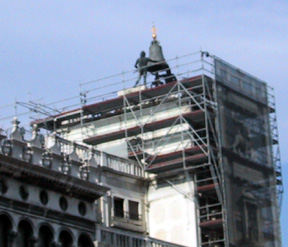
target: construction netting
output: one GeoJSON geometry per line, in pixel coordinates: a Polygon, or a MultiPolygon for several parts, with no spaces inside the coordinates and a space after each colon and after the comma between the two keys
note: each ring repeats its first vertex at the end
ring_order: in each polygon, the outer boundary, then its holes
{"type": "Polygon", "coordinates": [[[273,145],[278,141],[273,139],[269,114],[272,110],[269,104],[269,93],[266,83],[242,71],[215,57],[215,76],[217,88],[217,95],[221,136],[220,135],[223,175],[224,180],[223,187],[225,196],[227,228],[229,246],[259,246],[272,247],[281,246],[279,223],[279,211],[277,195],[277,186],[275,173],[276,169],[273,154],[273,145]]]}

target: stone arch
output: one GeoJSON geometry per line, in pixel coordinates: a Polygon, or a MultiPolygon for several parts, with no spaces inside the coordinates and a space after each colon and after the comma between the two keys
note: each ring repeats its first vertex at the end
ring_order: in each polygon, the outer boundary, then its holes
{"type": "Polygon", "coordinates": [[[54,231],[52,227],[47,223],[43,223],[39,226],[38,235],[38,240],[36,246],[37,247],[50,247],[52,244],[54,240],[54,231]]]}
{"type": "Polygon", "coordinates": [[[71,231],[67,229],[61,229],[59,233],[58,242],[59,243],[61,247],[71,247],[73,246],[74,238],[73,240],[73,235],[71,231]]]}
{"type": "Polygon", "coordinates": [[[19,224],[23,221],[27,222],[29,224],[33,231],[34,234],[35,232],[35,224],[30,218],[23,216],[25,217],[21,217],[18,221],[18,226],[19,228],[19,224]]]}
{"type": "Polygon", "coordinates": [[[41,227],[46,226],[48,227],[51,232],[52,232],[53,236],[55,235],[55,231],[53,227],[52,227],[50,223],[43,221],[44,222],[40,222],[36,227],[35,225],[36,231],[35,229],[36,233],[37,234],[38,234],[40,230],[41,227]]]}
{"type": "Polygon", "coordinates": [[[3,247],[7,247],[9,246],[9,242],[13,239],[10,238],[12,237],[11,234],[13,231],[13,222],[10,216],[11,215],[4,214],[0,214],[0,246],[3,247]]]}
{"type": "Polygon", "coordinates": [[[34,235],[33,226],[30,221],[26,219],[23,219],[19,222],[18,227],[17,233],[16,246],[19,247],[30,247],[35,242],[33,236],[34,235]]]}
{"type": "Polygon", "coordinates": [[[4,216],[8,217],[12,225],[12,229],[15,230],[16,229],[16,225],[15,221],[17,221],[14,216],[7,213],[8,212],[0,211],[0,216],[4,216]]]}
{"type": "Polygon", "coordinates": [[[88,234],[83,233],[82,232],[79,236],[77,244],[77,247],[94,247],[94,246],[93,242],[91,238],[88,234]]]}

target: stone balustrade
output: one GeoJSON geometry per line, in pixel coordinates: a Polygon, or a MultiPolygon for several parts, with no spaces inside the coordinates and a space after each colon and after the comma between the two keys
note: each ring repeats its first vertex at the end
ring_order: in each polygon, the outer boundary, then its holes
{"type": "Polygon", "coordinates": [[[123,231],[116,229],[98,229],[98,236],[97,246],[102,247],[113,247],[111,246],[128,247],[142,246],[151,247],[184,247],[184,246],[167,242],[152,238],[148,236],[135,235],[124,233],[123,231]]]}
{"type": "Polygon", "coordinates": [[[32,133],[32,137],[29,141],[24,139],[25,132],[24,128],[19,127],[20,122],[15,117],[12,122],[13,126],[10,136],[1,132],[0,137],[1,153],[6,156],[8,156],[36,165],[40,166],[75,177],[93,182],[98,182],[99,168],[104,167],[123,173],[143,178],[145,174],[142,168],[134,161],[122,158],[99,151],[91,147],[86,146],[69,141],[60,137],[54,132],[46,137],[39,133],[37,126],[33,126],[32,133]]]}

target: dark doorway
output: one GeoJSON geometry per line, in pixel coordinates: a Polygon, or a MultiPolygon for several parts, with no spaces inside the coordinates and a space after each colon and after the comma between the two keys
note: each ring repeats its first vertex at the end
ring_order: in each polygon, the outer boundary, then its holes
{"type": "Polygon", "coordinates": [[[0,215],[0,246],[3,247],[8,247],[8,236],[11,231],[12,227],[12,225],[10,219],[5,215],[0,215]]]}

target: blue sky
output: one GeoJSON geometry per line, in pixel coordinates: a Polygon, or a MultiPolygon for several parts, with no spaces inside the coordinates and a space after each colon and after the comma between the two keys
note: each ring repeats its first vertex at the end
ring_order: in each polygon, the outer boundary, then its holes
{"type": "MultiPolygon", "coordinates": [[[[288,142],[287,114],[288,96],[288,71],[287,67],[288,53],[288,1],[272,0],[236,1],[230,0],[214,1],[210,0],[202,1],[176,0],[143,1],[113,0],[107,1],[93,0],[78,1],[72,0],[30,0],[26,1],[14,0],[0,0],[0,49],[1,57],[0,61],[1,89],[0,107],[16,101],[23,101],[41,99],[41,102],[51,102],[79,94],[79,84],[109,75],[132,69],[136,58],[143,49],[147,51],[151,40],[151,29],[153,21],[158,29],[158,37],[164,50],[166,59],[204,49],[267,82],[271,86],[275,88],[282,160],[283,175],[286,189],[288,182],[288,153],[286,149],[288,142]]],[[[285,194],[282,210],[282,229],[283,243],[288,242],[287,230],[288,205],[285,194]]]]}

